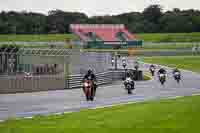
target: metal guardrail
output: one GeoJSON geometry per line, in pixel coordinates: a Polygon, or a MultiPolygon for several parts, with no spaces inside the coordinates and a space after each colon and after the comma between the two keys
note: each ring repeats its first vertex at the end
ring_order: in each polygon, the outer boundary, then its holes
{"type": "MultiPolygon", "coordinates": [[[[66,89],[80,88],[82,87],[82,83],[83,75],[72,75],[67,78],[60,75],[56,76],[44,75],[40,76],[26,77],[24,79],[24,76],[17,77],[16,75],[3,75],[1,76],[0,77],[0,93],[11,93],[24,92],[43,91],[51,90],[66,89]]],[[[110,69],[106,71],[108,72],[100,73],[96,74],[97,78],[97,85],[110,84],[114,81],[121,80],[122,80],[122,77],[124,77],[124,70],[114,70],[110,69]]]]}
{"type": "MultiPolygon", "coordinates": [[[[96,74],[97,80],[98,78],[97,85],[107,84],[108,83],[112,83],[113,79],[113,72],[111,71],[107,71],[109,72],[100,73],[96,74]]],[[[67,82],[68,80],[68,85],[69,89],[75,88],[82,87],[82,82],[83,76],[81,75],[71,75],[70,77],[69,75],[67,82]]]]}
{"type": "MultiPolygon", "coordinates": [[[[109,69],[107,72],[101,73],[96,74],[97,80],[97,85],[100,85],[112,83],[113,81],[122,80],[122,77],[126,76],[124,75],[124,71],[125,73],[124,69],[115,70],[109,69]]],[[[70,75],[72,76],[68,77],[68,87],[69,89],[78,88],[82,87],[82,82],[83,76],[81,75],[70,75]]],[[[141,80],[141,79],[142,78],[138,79],[141,80]]]]}

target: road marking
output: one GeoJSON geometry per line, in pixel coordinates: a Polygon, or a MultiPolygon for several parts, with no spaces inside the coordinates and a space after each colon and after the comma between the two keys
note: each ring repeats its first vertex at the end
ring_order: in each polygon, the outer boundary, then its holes
{"type": "Polygon", "coordinates": [[[28,117],[23,117],[26,119],[32,119],[34,117],[32,116],[28,117]]]}
{"type": "Polygon", "coordinates": [[[120,103],[108,105],[102,106],[98,106],[91,108],[88,109],[95,109],[93,110],[97,109],[108,108],[122,105],[132,104],[140,102],[143,102],[141,101],[131,101],[133,102],[120,103]]]}
{"type": "Polygon", "coordinates": [[[63,114],[66,114],[73,113],[73,111],[69,111],[67,112],[63,112],[63,114]]]}
{"type": "Polygon", "coordinates": [[[4,122],[6,120],[0,120],[0,122],[4,122]]]}
{"type": "Polygon", "coordinates": [[[169,97],[166,99],[173,99],[182,98],[186,96],[172,96],[174,97],[169,97]]]}
{"type": "Polygon", "coordinates": [[[192,94],[192,96],[200,96],[200,93],[195,93],[197,94],[192,94]]]}
{"type": "Polygon", "coordinates": [[[57,112],[59,113],[55,113],[52,115],[62,115],[64,113],[61,112],[57,112]]]}

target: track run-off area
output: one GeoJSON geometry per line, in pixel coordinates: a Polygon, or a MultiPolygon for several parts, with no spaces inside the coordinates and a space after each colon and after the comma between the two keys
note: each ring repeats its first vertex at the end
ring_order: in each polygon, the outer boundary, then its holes
{"type": "MultiPolygon", "coordinates": [[[[128,95],[127,92],[124,88],[123,81],[118,81],[113,83],[109,85],[99,86],[97,89],[97,93],[94,102],[87,102],[83,93],[82,89],[63,90],[40,92],[29,93],[7,94],[0,94],[0,120],[5,120],[9,118],[30,118],[35,115],[41,115],[60,114],[64,113],[80,111],[82,109],[93,109],[106,107],[120,104],[124,104],[144,101],[151,100],[166,98],[174,98],[183,96],[187,96],[196,95],[200,94],[200,74],[193,72],[185,70],[181,70],[182,75],[182,79],[179,85],[173,78],[172,75],[172,68],[166,67],[167,73],[167,81],[163,87],[159,82],[157,76],[153,77],[148,81],[140,81],[136,82],[135,90],[134,90],[132,95],[128,95]]],[[[145,63],[141,63],[140,67],[144,72],[149,70],[149,64],[145,63]]],[[[133,68],[133,60],[129,59],[127,62],[129,68],[133,68]]],[[[161,67],[165,67],[163,66],[157,65],[157,70],[161,67]]],[[[121,66],[121,63],[118,64],[121,66]]]]}

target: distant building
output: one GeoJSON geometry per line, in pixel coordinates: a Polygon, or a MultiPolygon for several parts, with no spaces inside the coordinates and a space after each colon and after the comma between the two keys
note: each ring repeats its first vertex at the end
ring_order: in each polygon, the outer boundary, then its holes
{"type": "Polygon", "coordinates": [[[75,41],[74,40],[74,44],[78,44],[86,48],[125,48],[142,46],[142,42],[141,40],[137,40],[136,37],[129,32],[128,31],[123,24],[71,24],[70,27],[71,32],[75,34],[79,39],[75,41]]]}

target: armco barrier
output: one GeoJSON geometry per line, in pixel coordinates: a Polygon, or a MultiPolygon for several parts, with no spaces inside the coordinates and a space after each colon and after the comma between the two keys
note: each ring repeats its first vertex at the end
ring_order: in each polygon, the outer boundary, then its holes
{"type": "MultiPolygon", "coordinates": [[[[97,74],[96,75],[98,81],[97,84],[99,85],[112,83],[113,81],[122,80],[122,79],[125,75],[124,71],[125,72],[123,69],[115,70],[110,69],[106,72],[97,74]]],[[[68,79],[68,83],[69,89],[76,88],[78,88],[82,86],[82,82],[83,76],[79,75],[71,75],[68,79]]],[[[137,80],[142,80],[143,78],[143,74],[141,70],[140,72],[139,70],[138,75],[141,75],[137,77],[139,78],[132,77],[134,78],[137,80]]],[[[136,71],[132,70],[133,74],[135,74],[135,72],[136,71]]]]}
{"type": "MultiPolygon", "coordinates": [[[[19,77],[20,78],[13,76],[1,76],[0,79],[0,94],[14,93],[31,92],[44,91],[55,90],[68,89],[79,88],[83,85],[82,84],[83,75],[71,75],[66,81],[65,77],[59,76],[58,77],[45,75],[43,76],[35,76],[29,79],[23,78],[23,79],[19,77]]],[[[109,84],[113,82],[113,81],[117,81],[122,80],[122,79],[125,75],[123,74],[125,74],[123,69],[119,70],[108,70],[107,72],[101,73],[96,74],[98,82],[97,83],[98,85],[109,84]]]]}
{"type": "MultiPolygon", "coordinates": [[[[68,83],[69,89],[81,87],[82,85],[82,83],[83,75],[72,75],[68,77],[68,83]]],[[[100,73],[96,74],[97,80],[98,80],[97,84],[99,85],[103,84],[112,83],[113,79],[112,80],[113,75],[112,77],[112,72],[110,71],[102,73],[100,73]]]]}

